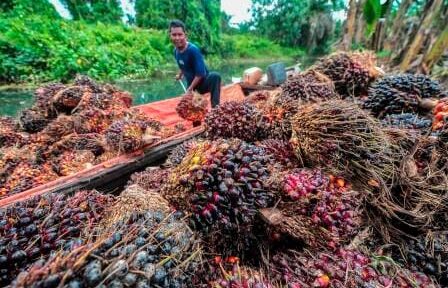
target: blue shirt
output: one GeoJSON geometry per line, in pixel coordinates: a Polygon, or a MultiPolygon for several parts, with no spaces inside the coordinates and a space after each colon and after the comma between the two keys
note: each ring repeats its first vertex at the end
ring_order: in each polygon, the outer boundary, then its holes
{"type": "Polygon", "coordinates": [[[178,65],[187,81],[188,85],[190,85],[196,75],[197,76],[206,77],[208,74],[208,70],[204,61],[204,59],[198,47],[194,44],[187,42],[187,47],[182,53],[175,47],[174,54],[175,58],[178,65]]]}

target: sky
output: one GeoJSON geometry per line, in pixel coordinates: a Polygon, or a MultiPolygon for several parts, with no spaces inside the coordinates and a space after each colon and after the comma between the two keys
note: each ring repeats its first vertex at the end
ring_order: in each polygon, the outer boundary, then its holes
{"type": "Polygon", "coordinates": [[[235,24],[250,20],[251,16],[249,11],[248,11],[251,6],[251,0],[221,0],[221,9],[228,14],[232,16],[231,20],[231,24],[235,24]]]}

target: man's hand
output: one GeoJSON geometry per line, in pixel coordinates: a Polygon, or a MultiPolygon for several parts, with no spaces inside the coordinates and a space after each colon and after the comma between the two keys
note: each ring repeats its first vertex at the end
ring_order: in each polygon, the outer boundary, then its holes
{"type": "Polygon", "coordinates": [[[183,78],[183,74],[182,73],[178,73],[177,75],[176,73],[175,80],[177,81],[181,80],[183,78]]]}

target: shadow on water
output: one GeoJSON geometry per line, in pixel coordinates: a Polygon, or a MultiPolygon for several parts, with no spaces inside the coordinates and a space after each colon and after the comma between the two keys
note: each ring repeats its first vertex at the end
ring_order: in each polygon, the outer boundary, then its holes
{"type": "MultiPolygon", "coordinates": [[[[134,105],[144,104],[177,96],[183,94],[183,89],[180,84],[174,80],[174,75],[163,78],[152,78],[151,80],[131,81],[118,81],[114,84],[121,89],[128,91],[134,96],[134,105]]],[[[0,91],[0,115],[16,116],[22,110],[33,106],[33,90],[7,91],[0,91]]],[[[264,59],[260,60],[253,60],[241,62],[231,62],[223,64],[219,69],[210,69],[217,71],[221,74],[224,84],[228,84],[232,82],[232,77],[241,77],[244,70],[248,68],[256,66],[266,71],[266,67],[277,61],[264,59]]],[[[283,61],[286,65],[290,65],[294,64],[293,60],[283,61]]]]}

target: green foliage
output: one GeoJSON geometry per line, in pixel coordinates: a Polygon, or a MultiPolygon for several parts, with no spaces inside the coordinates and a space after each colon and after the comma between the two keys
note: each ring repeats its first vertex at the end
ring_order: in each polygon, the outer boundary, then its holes
{"type": "Polygon", "coordinates": [[[74,20],[84,20],[90,22],[119,23],[123,14],[119,2],[119,0],[60,0],[65,5],[72,15],[74,20]]]}
{"type": "Polygon", "coordinates": [[[109,25],[100,23],[96,25],[91,25],[81,21],[69,21],[49,19],[48,17],[36,15],[30,15],[25,20],[17,17],[0,19],[0,82],[40,82],[58,79],[65,81],[73,78],[76,73],[84,73],[98,79],[115,79],[125,77],[147,77],[167,62],[169,45],[165,34],[159,31],[150,31],[126,27],[122,25],[109,25]]]}
{"type": "Polygon", "coordinates": [[[342,9],[344,1],[335,1],[313,0],[304,1],[298,0],[279,0],[274,2],[267,0],[252,0],[252,24],[258,34],[265,36],[285,46],[300,47],[306,47],[309,51],[320,53],[326,51],[330,43],[334,38],[334,22],[331,13],[338,10],[342,9]]]}
{"type": "Polygon", "coordinates": [[[367,0],[363,8],[363,15],[365,20],[367,24],[367,33],[370,35],[373,31],[377,22],[381,16],[382,9],[381,5],[380,0],[367,0]]]}
{"type": "Polygon", "coordinates": [[[34,1],[26,0],[0,0],[0,12],[6,13],[3,15],[12,15],[20,17],[25,17],[30,14],[37,14],[46,15],[53,18],[60,18],[54,7],[48,0],[32,0],[34,1]]]}
{"type": "Polygon", "coordinates": [[[186,25],[187,31],[190,39],[209,52],[214,52],[219,45],[221,21],[220,0],[182,0],[174,1],[152,0],[136,0],[136,22],[138,26],[164,30],[167,31],[170,20],[175,19],[182,20],[186,25]]]}

